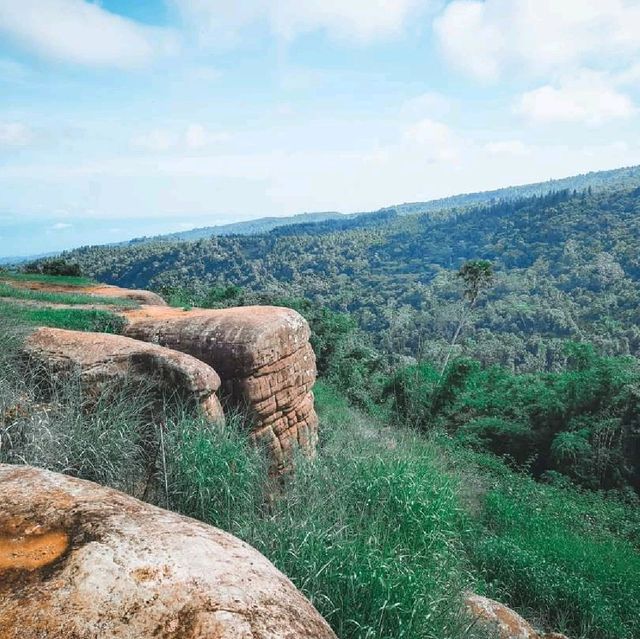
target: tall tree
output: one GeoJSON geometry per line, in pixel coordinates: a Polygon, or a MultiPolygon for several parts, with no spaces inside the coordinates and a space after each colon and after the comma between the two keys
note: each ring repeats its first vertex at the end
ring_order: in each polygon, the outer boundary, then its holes
{"type": "Polygon", "coordinates": [[[441,369],[441,376],[444,374],[455,346],[468,320],[470,314],[482,293],[492,285],[494,278],[493,268],[491,262],[487,260],[471,260],[464,263],[455,276],[463,281],[463,306],[460,318],[458,324],[454,333],[441,369]]]}

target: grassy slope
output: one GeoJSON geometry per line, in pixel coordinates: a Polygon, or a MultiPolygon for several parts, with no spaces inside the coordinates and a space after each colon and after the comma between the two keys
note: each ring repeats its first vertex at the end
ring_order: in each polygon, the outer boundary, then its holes
{"type": "Polygon", "coordinates": [[[6,330],[8,326],[16,324],[20,325],[43,326],[73,330],[105,332],[110,333],[121,333],[125,321],[119,316],[109,311],[93,309],[63,308],[53,308],[26,306],[0,300],[0,322],[6,330]]]}
{"type": "Polygon", "coordinates": [[[0,282],[0,298],[7,298],[38,302],[45,304],[86,305],[106,305],[133,308],[140,306],[136,302],[125,298],[96,296],[80,293],[55,292],[14,287],[10,285],[0,282]]]}

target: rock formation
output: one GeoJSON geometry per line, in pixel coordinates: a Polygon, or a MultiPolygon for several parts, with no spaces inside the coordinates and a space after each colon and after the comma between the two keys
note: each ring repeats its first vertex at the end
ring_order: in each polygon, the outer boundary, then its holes
{"type": "Polygon", "coordinates": [[[189,311],[178,309],[147,306],[123,313],[128,322],[124,333],[130,337],[158,344],[190,354],[212,366],[222,378],[223,390],[237,405],[247,409],[254,422],[251,439],[268,450],[274,474],[282,473],[291,467],[295,447],[299,446],[306,455],[314,455],[317,436],[317,422],[311,390],[316,378],[315,356],[309,342],[310,330],[304,318],[291,309],[261,306],[211,310],[196,309],[189,311]]]}
{"type": "Polygon", "coordinates": [[[25,340],[23,352],[31,367],[42,369],[57,380],[62,380],[77,377],[87,400],[98,397],[101,393],[119,383],[138,383],[161,398],[175,394],[183,400],[200,406],[212,421],[223,420],[222,408],[216,394],[220,386],[220,378],[210,366],[189,355],[156,345],[141,342],[124,336],[46,328],[39,328],[25,340]]]}
{"type": "Polygon", "coordinates": [[[315,609],[269,561],[251,547],[223,531],[143,503],[112,489],[31,467],[0,465],[0,492],[3,498],[0,513],[0,635],[5,639],[93,639],[104,637],[123,639],[335,639],[335,635],[315,609]]]}
{"type": "Polygon", "coordinates": [[[540,634],[522,617],[506,606],[494,600],[475,594],[469,594],[464,601],[468,611],[476,620],[480,624],[486,627],[489,632],[495,632],[499,639],[568,639],[563,635],[558,633],[540,634]]]}

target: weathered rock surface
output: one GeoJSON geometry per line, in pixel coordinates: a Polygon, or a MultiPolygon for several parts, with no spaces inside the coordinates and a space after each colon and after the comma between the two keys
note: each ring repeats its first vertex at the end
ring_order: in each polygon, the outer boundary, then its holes
{"type": "Polygon", "coordinates": [[[496,632],[499,639],[569,639],[560,633],[540,634],[522,617],[506,606],[494,600],[475,594],[470,594],[465,599],[465,604],[470,614],[489,630],[496,632]]]}
{"type": "Polygon", "coordinates": [[[149,306],[123,313],[129,323],[125,330],[125,335],[188,353],[212,366],[221,376],[224,390],[236,404],[248,409],[255,425],[250,437],[258,444],[266,447],[272,462],[272,472],[277,474],[291,467],[295,447],[299,447],[308,455],[314,455],[317,438],[317,420],[311,391],[316,377],[315,356],[309,342],[310,331],[306,321],[296,312],[288,308],[259,306],[213,310],[196,309],[188,311],[149,306]]]}
{"type": "Polygon", "coordinates": [[[194,357],[156,345],[142,342],[124,336],[47,328],[39,328],[26,339],[23,349],[25,357],[32,366],[41,367],[58,379],[77,377],[88,398],[95,397],[114,384],[121,382],[137,382],[160,396],[175,394],[182,399],[199,405],[213,422],[223,419],[222,408],[216,394],[221,382],[216,372],[208,365],[194,357]]]}
{"type": "Polygon", "coordinates": [[[0,635],[4,639],[150,639],[335,639],[335,635],[315,609],[269,561],[251,547],[223,531],[143,503],[121,493],[88,482],[29,467],[0,465],[0,635]]]}

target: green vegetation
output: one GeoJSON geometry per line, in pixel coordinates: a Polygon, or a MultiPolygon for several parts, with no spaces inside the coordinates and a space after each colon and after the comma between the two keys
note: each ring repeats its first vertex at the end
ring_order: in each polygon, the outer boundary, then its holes
{"type": "Polygon", "coordinates": [[[277,499],[266,499],[265,464],[260,453],[248,444],[240,416],[232,417],[226,429],[208,427],[198,416],[168,405],[163,419],[147,424],[144,395],[122,389],[103,398],[95,412],[83,411],[74,384],[57,390],[51,410],[29,409],[24,398],[33,394],[33,384],[13,366],[0,367],[0,462],[31,463],[107,484],[137,494],[143,484],[145,498],[228,530],[264,552],[313,602],[342,639],[474,638],[482,635],[461,613],[462,594],[470,588],[514,606],[539,626],[567,632],[574,639],[634,639],[640,630],[637,612],[640,601],[640,516],[637,505],[569,488],[560,482],[542,486],[488,454],[465,450],[443,433],[427,437],[405,428],[392,427],[352,408],[334,388],[322,382],[316,386],[322,445],[316,462],[299,459],[297,473],[277,499]]]}
{"type": "Polygon", "coordinates": [[[93,296],[88,294],[61,292],[54,292],[42,290],[35,290],[12,286],[0,281],[0,298],[10,298],[48,304],[75,305],[105,305],[132,308],[139,306],[137,302],[125,298],[93,296]]]}
{"type": "MultiPolygon", "coordinates": [[[[68,255],[84,272],[120,285],[155,288],[174,306],[219,308],[258,303],[291,306],[308,318],[322,381],[315,387],[322,442],[315,461],[298,459],[297,471],[277,497],[264,481],[265,461],[246,441],[242,417],[232,415],[228,429],[213,429],[196,416],[169,404],[162,419],[146,423],[140,395],[106,403],[97,414],[79,416],[71,395],[62,393],[59,409],[37,419],[18,417],[0,424],[0,459],[28,461],[134,491],[146,482],[144,498],[227,529],[261,550],[310,597],[342,639],[461,639],[478,633],[459,612],[464,591],[471,589],[502,601],[542,628],[565,632],[573,639],[634,639],[640,635],[640,350],[640,171],[632,169],[565,180],[555,193],[550,185],[466,196],[427,206],[407,205],[374,214],[283,226],[263,235],[215,237],[194,242],[141,242],[125,247],[91,247],[68,255]]],[[[9,364],[0,369],[1,416],[25,391],[23,378],[9,364]]],[[[0,315],[14,312],[16,321],[35,321],[29,314],[57,312],[0,302],[0,315]]]]}
{"type": "Polygon", "coordinates": [[[640,619],[630,603],[640,601],[640,512],[637,501],[625,502],[577,490],[562,482],[557,485],[540,484],[495,462],[493,457],[465,453],[453,448],[452,459],[459,465],[470,465],[473,470],[472,480],[483,477],[486,491],[481,497],[477,512],[466,535],[466,548],[486,595],[508,602],[543,627],[561,629],[572,637],[595,639],[639,636],[640,619]]]}
{"type": "Polygon", "coordinates": [[[68,286],[76,286],[81,287],[95,285],[96,281],[91,278],[79,276],[71,276],[51,275],[36,273],[17,272],[0,269],[0,280],[7,281],[18,281],[39,282],[47,284],[52,284],[68,286]]]}
{"type": "Polygon", "coordinates": [[[640,491],[640,462],[638,434],[640,367],[636,358],[611,358],[597,356],[591,346],[579,344],[566,344],[566,369],[555,373],[514,374],[499,366],[484,368],[474,360],[457,360],[448,369],[443,379],[431,365],[423,364],[400,368],[388,382],[384,392],[391,398],[395,414],[399,420],[423,430],[441,428],[452,434],[460,442],[475,449],[489,451],[507,458],[515,465],[525,465],[534,476],[545,478],[556,473],[586,488],[626,491],[640,491]]]}
{"type": "Polygon", "coordinates": [[[76,263],[69,262],[62,258],[53,258],[49,259],[32,262],[23,267],[24,273],[32,273],[52,276],[81,277],[81,271],[80,266],[76,263]]]}
{"type": "Polygon", "coordinates": [[[7,330],[8,326],[12,324],[24,324],[74,330],[103,332],[110,333],[121,333],[125,323],[124,319],[114,313],[105,310],[68,308],[54,308],[27,306],[0,300],[0,321],[3,325],[3,330],[7,330]]]}
{"type": "Polygon", "coordinates": [[[70,254],[85,272],[112,283],[167,292],[185,288],[194,304],[207,297],[210,290],[237,286],[256,302],[298,297],[318,307],[349,314],[377,350],[387,358],[408,357],[443,363],[465,303],[460,295],[463,284],[455,274],[466,261],[477,259],[491,260],[495,276],[493,286],[471,311],[469,321],[451,356],[466,355],[487,365],[500,364],[516,371],[553,370],[563,366],[565,340],[594,342],[602,355],[637,355],[640,351],[640,190],[636,187],[577,193],[565,191],[528,199],[495,203],[490,206],[395,218],[375,226],[333,230],[330,222],[291,228],[295,234],[279,232],[253,236],[216,237],[195,242],[169,242],[142,244],[123,248],[99,247],[81,249],[70,254]]]}

